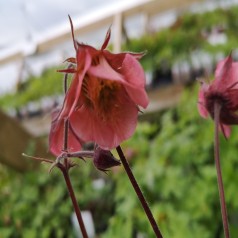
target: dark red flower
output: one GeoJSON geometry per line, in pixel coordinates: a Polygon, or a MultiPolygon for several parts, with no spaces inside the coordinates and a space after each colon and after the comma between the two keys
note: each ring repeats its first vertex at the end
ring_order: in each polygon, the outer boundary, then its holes
{"type": "Polygon", "coordinates": [[[231,54],[226,58],[218,63],[215,73],[215,78],[212,82],[208,84],[204,82],[201,82],[201,87],[199,91],[199,101],[198,106],[199,112],[202,117],[207,118],[209,114],[214,120],[214,107],[215,103],[219,104],[220,108],[219,122],[220,128],[227,139],[230,135],[230,125],[238,124],[238,117],[237,113],[238,107],[238,62],[233,62],[231,54]]]}
{"type": "Polygon", "coordinates": [[[69,121],[77,137],[87,142],[92,141],[99,145],[102,149],[112,149],[119,145],[122,141],[127,139],[132,136],[136,128],[139,106],[146,108],[148,104],[148,98],[145,89],[145,77],[144,72],[138,61],[143,55],[142,53],[124,53],[114,54],[105,49],[110,39],[110,28],[107,34],[105,40],[100,50],[95,49],[91,46],[76,42],[74,38],[72,22],[71,23],[72,32],[76,54],[76,58],[68,58],[68,62],[75,64],[75,68],[63,70],[60,72],[73,73],[73,79],[69,89],[66,95],[62,109],[57,119],[58,125],[66,117],[69,121]]]}

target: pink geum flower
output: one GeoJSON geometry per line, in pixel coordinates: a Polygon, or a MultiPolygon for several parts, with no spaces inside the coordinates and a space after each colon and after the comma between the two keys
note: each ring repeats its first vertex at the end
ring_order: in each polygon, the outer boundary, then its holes
{"type": "Polygon", "coordinates": [[[69,119],[71,127],[78,137],[86,142],[91,141],[96,143],[103,149],[111,149],[117,146],[123,141],[131,137],[134,132],[136,127],[138,114],[139,110],[138,106],[146,108],[148,104],[148,97],[145,90],[145,77],[144,72],[138,61],[143,55],[143,53],[124,53],[114,54],[105,49],[107,47],[110,37],[110,28],[108,31],[104,43],[99,51],[91,46],[80,43],[75,40],[72,22],[70,18],[73,41],[76,52],[76,58],[70,58],[66,60],[76,66],[72,69],[59,70],[60,72],[73,73],[73,78],[69,89],[65,97],[63,107],[57,118],[59,124],[63,118],[69,119]]]}
{"type": "Polygon", "coordinates": [[[231,54],[223,60],[219,62],[216,68],[215,73],[215,79],[209,84],[201,81],[201,86],[199,92],[199,99],[198,106],[199,112],[202,117],[207,118],[209,114],[214,120],[214,107],[215,103],[219,104],[220,109],[219,120],[219,125],[221,130],[227,139],[230,135],[230,125],[238,124],[238,117],[237,113],[238,107],[238,62],[233,62],[231,54]]]}

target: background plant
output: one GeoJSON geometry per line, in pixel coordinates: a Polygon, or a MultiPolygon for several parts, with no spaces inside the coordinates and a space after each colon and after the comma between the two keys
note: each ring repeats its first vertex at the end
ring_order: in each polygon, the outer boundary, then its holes
{"type": "MultiPolygon", "coordinates": [[[[197,87],[186,90],[180,103],[177,107],[158,114],[156,119],[152,119],[158,123],[143,122],[139,124],[135,136],[123,146],[141,186],[149,202],[156,220],[160,225],[164,237],[183,238],[200,238],[202,233],[204,238],[221,238],[223,233],[220,212],[213,156],[213,123],[200,118],[197,111],[197,87]]],[[[6,167],[0,166],[0,236],[8,238],[27,237],[74,237],[71,221],[72,207],[67,197],[67,190],[59,172],[55,171],[49,176],[47,173],[48,167],[44,166],[37,171],[27,172],[23,174],[19,174],[6,167]]],[[[167,59],[170,65],[175,61],[187,56],[191,52],[199,49],[213,54],[220,53],[229,54],[231,49],[237,48],[237,6],[224,10],[218,9],[210,12],[195,14],[188,13],[181,16],[173,27],[135,40],[124,46],[126,50],[135,51],[147,50],[147,55],[143,58],[142,62],[146,70],[155,70],[163,59],[167,59]],[[210,45],[206,40],[197,37],[202,31],[219,24],[223,26],[227,35],[227,44],[210,45]]],[[[71,171],[72,180],[80,207],[92,211],[98,236],[103,238],[120,237],[130,238],[139,233],[145,237],[153,237],[152,233],[128,181],[120,169],[112,172],[107,176],[103,173],[96,172],[91,162],[84,163],[80,161],[79,166],[71,171]],[[95,189],[94,180],[99,178],[105,180],[105,186],[100,189],[95,189]]],[[[238,174],[236,173],[238,166],[237,154],[238,150],[238,129],[234,127],[229,143],[221,137],[221,150],[222,165],[231,232],[231,237],[235,237],[238,232],[238,206],[237,193],[238,174]]],[[[60,83],[62,75],[54,73],[56,69],[49,69],[40,77],[33,77],[28,81],[20,85],[17,94],[6,95],[0,99],[0,106],[5,109],[14,108],[18,109],[32,101],[36,101],[45,96],[60,95],[61,87],[60,83]]]]}
{"type": "MultiPolygon", "coordinates": [[[[142,58],[141,63],[146,71],[153,71],[160,67],[162,63],[165,59],[170,67],[173,63],[183,59],[189,59],[189,54],[196,50],[200,50],[208,53],[214,56],[217,54],[221,54],[228,55],[232,49],[236,49],[237,47],[238,27],[237,6],[225,9],[216,9],[212,11],[208,11],[203,13],[184,13],[183,15],[179,16],[175,24],[170,27],[154,33],[145,35],[137,39],[132,39],[123,46],[123,50],[128,50],[134,52],[140,52],[145,49],[148,53],[142,58]],[[208,42],[207,39],[202,36],[202,32],[210,32],[213,27],[222,27],[223,30],[227,37],[226,43],[213,45],[208,42]]],[[[14,108],[19,108],[30,101],[36,101],[45,96],[56,96],[60,94],[62,88],[59,82],[61,79],[61,74],[55,74],[56,69],[60,67],[47,69],[40,77],[31,77],[25,82],[19,85],[17,94],[8,94],[0,98],[0,106],[5,109],[14,108]]]]}
{"type": "MultiPolygon", "coordinates": [[[[190,88],[184,95],[179,105],[175,108],[171,109],[160,115],[160,124],[140,123],[135,136],[122,146],[130,160],[136,177],[140,179],[140,184],[145,195],[147,197],[156,220],[160,225],[164,237],[187,238],[202,237],[215,238],[222,237],[223,231],[219,204],[213,155],[213,123],[200,118],[196,109],[196,98],[197,88],[190,88]]],[[[22,175],[17,175],[13,172],[2,168],[1,177],[0,218],[0,233],[7,237],[74,237],[70,217],[72,210],[70,201],[66,199],[67,191],[58,171],[54,171],[50,176],[46,174],[47,166],[43,166],[43,171],[32,172],[22,175]]],[[[91,210],[95,220],[96,230],[99,237],[107,238],[112,237],[135,237],[139,233],[145,235],[142,237],[154,237],[129,182],[121,169],[114,171],[107,176],[103,173],[98,173],[89,161],[85,164],[80,161],[80,166],[72,170],[71,174],[73,185],[82,210],[87,209],[91,210]],[[105,182],[105,186],[100,189],[95,189],[92,180],[102,178],[105,182]]],[[[238,131],[235,127],[228,142],[221,137],[221,153],[223,173],[231,232],[231,238],[238,233],[238,223],[237,219],[238,213],[237,190],[238,176],[236,172],[238,165],[237,157],[238,131]]]]}

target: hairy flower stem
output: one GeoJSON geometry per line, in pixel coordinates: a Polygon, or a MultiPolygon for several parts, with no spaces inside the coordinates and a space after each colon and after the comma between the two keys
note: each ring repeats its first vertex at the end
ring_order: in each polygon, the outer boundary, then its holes
{"type": "Polygon", "coordinates": [[[152,227],[157,238],[163,238],[163,237],[159,229],[151,211],[146,200],[132,172],[128,163],[120,146],[119,145],[116,149],[122,163],[124,167],[130,181],[138,197],[145,212],[152,227]]]}
{"type": "MultiPolygon", "coordinates": [[[[67,186],[68,192],[72,202],[74,209],[83,237],[84,238],[88,238],[88,237],[84,223],[82,218],[80,209],[77,202],[74,192],[71,182],[70,177],[68,172],[70,168],[70,164],[68,160],[70,159],[66,158],[64,160],[64,164],[58,163],[57,167],[60,168],[61,172],[62,172],[67,186]]],[[[64,139],[63,150],[66,151],[67,151],[68,143],[68,120],[65,120],[64,125],[64,139]]]]}
{"type": "MultiPolygon", "coordinates": [[[[69,174],[70,165],[68,157],[64,159],[64,164],[59,163],[57,167],[60,168],[60,169],[63,174],[68,191],[70,197],[75,211],[78,222],[79,225],[83,236],[83,238],[88,238],[88,237],[84,223],[82,217],[80,209],[77,202],[73,188],[71,182],[69,174]]],[[[66,119],[64,122],[64,135],[63,146],[63,150],[66,151],[68,150],[68,135],[69,125],[69,121],[66,119]]],[[[64,91],[66,94],[67,90],[67,74],[65,74],[64,81],[64,91]]]]}
{"type": "Polygon", "coordinates": [[[217,173],[217,177],[219,193],[220,202],[222,218],[224,230],[224,233],[226,238],[230,238],[229,229],[228,218],[226,206],[224,188],[222,178],[222,174],[220,162],[220,154],[219,135],[219,121],[221,105],[219,103],[215,102],[214,107],[214,117],[215,127],[214,146],[214,150],[215,162],[217,173]]]}
{"type": "Polygon", "coordinates": [[[83,236],[83,238],[88,238],[88,236],[86,230],[81,214],[81,212],[78,205],[74,192],[69,175],[68,170],[65,166],[61,166],[59,167],[62,172],[67,186],[68,192],[70,196],[72,203],[73,204],[77,219],[83,236]]]}
{"type": "Polygon", "coordinates": [[[68,133],[69,125],[69,121],[66,119],[64,122],[64,135],[63,146],[63,150],[66,151],[67,151],[68,147],[68,133]]]}

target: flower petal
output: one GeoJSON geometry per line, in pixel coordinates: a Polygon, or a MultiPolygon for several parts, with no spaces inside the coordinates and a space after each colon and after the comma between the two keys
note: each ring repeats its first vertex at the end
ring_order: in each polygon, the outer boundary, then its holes
{"type": "Polygon", "coordinates": [[[122,75],[112,68],[108,63],[106,59],[102,56],[99,59],[99,64],[95,66],[91,66],[87,72],[93,76],[100,78],[105,79],[122,82],[123,84],[124,80],[123,75],[122,75]]]}
{"type": "Polygon", "coordinates": [[[145,75],[143,70],[141,66],[136,59],[129,54],[126,54],[126,55],[122,64],[122,69],[121,67],[120,72],[125,78],[125,82],[123,83],[127,86],[125,88],[129,95],[136,104],[141,106],[144,108],[148,107],[149,101],[147,94],[145,90],[145,75]]]}
{"type": "Polygon", "coordinates": [[[146,53],[146,52],[135,53],[133,52],[127,52],[119,53],[115,54],[110,52],[110,51],[105,50],[102,52],[104,56],[107,60],[111,67],[115,69],[120,68],[123,62],[126,55],[130,55],[136,59],[137,60],[141,59],[146,53]]]}
{"type": "Polygon", "coordinates": [[[231,129],[230,126],[220,123],[220,129],[222,132],[225,138],[228,139],[229,138],[231,133],[231,129]]]}
{"type": "Polygon", "coordinates": [[[198,100],[198,105],[197,103],[199,113],[203,118],[207,118],[209,115],[209,114],[206,108],[205,103],[205,93],[202,87],[199,91],[198,100]]]}
{"type": "Polygon", "coordinates": [[[131,98],[136,104],[146,108],[149,102],[147,94],[145,90],[145,77],[143,69],[135,58],[129,54],[125,54],[124,59],[121,66],[115,69],[111,67],[107,60],[102,56],[100,58],[100,63],[96,66],[90,67],[89,72],[92,75],[96,77],[105,79],[117,81],[121,83],[125,86],[127,92],[131,98]]]}
{"type": "Polygon", "coordinates": [[[224,91],[229,87],[235,83],[238,79],[237,74],[238,72],[237,65],[238,67],[238,63],[233,62],[231,54],[223,60],[218,63],[215,72],[215,79],[213,83],[212,88],[214,90],[223,92],[224,91]]]}
{"type": "MultiPolygon", "coordinates": [[[[64,121],[63,119],[59,121],[54,119],[56,118],[59,111],[58,109],[57,111],[53,112],[52,115],[52,119],[51,128],[49,136],[49,146],[50,152],[56,156],[60,155],[63,149],[64,131],[64,121]]],[[[81,141],[72,130],[70,126],[69,125],[68,138],[68,150],[71,152],[76,152],[80,150],[81,148],[82,139],[81,141]]]]}
{"type": "Polygon", "coordinates": [[[107,115],[102,115],[98,112],[89,108],[85,105],[80,108],[71,115],[70,120],[72,126],[75,132],[81,138],[85,141],[93,141],[97,143],[102,149],[111,149],[116,147],[123,141],[131,137],[135,130],[137,122],[138,110],[135,104],[133,103],[124,90],[116,95],[118,99],[116,107],[112,110],[107,112],[107,115]],[[105,118],[102,117],[105,116],[105,118]]]}
{"type": "Polygon", "coordinates": [[[215,78],[219,80],[224,79],[226,75],[228,70],[231,68],[232,64],[232,60],[231,53],[230,55],[223,60],[222,60],[217,64],[215,72],[215,78]]]}
{"type": "Polygon", "coordinates": [[[83,78],[84,78],[87,71],[90,66],[92,60],[90,55],[86,48],[85,50],[83,47],[79,48],[79,52],[77,54],[77,61],[79,61],[78,65],[77,66],[77,71],[74,76],[71,84],[69,89],[66,94],[63,105],[62,109],[59,115],[59,119],[61,119],[64,117],[68,117],[71,115],[75,108],[79,99],[80,95],[83,78]]]}
{"type": "Polygon", "coordinates": [[[198,109],[199,113],[203,118],[207,118],[209,114],[207,110],[206,109],[206,108],[202,103],[198,102],[198,109]]]}

